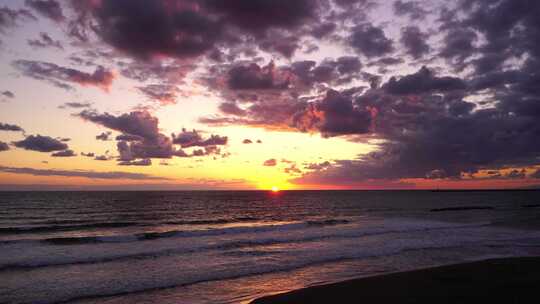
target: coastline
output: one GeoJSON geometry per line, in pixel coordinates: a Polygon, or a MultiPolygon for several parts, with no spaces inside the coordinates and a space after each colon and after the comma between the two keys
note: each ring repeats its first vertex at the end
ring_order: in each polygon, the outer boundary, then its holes
{"type": "Polygon", "coordinates": [[[436,299],[437,303],[476,303],[479,298],[498,301],[505,299],[515,303],[524,303],[537,293],[538,285],[540,281],[540,257],[520,257],[511,258],[492,259],[430,268],[356,279],[330,284],[308,287],[280,294],[267,296],[252,300],[252,304],[310,303],[314,304],[323,303],[359,303],[363,300],[376,299],[377,303],[394,303],[398,301],[405,303],[431,303],[436,299]]]}

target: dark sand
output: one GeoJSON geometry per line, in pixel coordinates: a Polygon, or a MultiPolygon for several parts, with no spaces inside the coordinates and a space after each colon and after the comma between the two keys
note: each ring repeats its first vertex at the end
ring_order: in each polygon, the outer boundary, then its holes
{"type": "Polygon", "coordinates": [[[501,302],[510,303],[539,303],[540,299],[540,257],[532,258],[519,258],[497,259],[412,271],[358,279],[332,284],[310,287],[282,294],[274,295],[254,300],[253,304],[302,303],[483,303],[487,300],[497,303],[501,302]]]}

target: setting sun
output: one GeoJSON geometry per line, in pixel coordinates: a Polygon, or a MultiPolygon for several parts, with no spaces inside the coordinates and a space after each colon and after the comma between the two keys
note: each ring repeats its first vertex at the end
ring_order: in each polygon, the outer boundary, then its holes
{"type": "Polygon", "coordinates": [[[276,186],[272,186],[271,191],[274,192],[278,192],[281,190],[276,186]]]}

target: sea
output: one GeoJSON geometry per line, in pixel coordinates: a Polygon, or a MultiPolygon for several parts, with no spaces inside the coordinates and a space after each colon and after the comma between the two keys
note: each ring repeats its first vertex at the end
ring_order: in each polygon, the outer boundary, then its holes
{"type": "Polygon", "coordinates": [[[0,192],[0,303],[248,303],[255,298],[309,286],[389,273],[493,258],[540,256],[540,191],[191,191],[134,192],[0,192]]]}

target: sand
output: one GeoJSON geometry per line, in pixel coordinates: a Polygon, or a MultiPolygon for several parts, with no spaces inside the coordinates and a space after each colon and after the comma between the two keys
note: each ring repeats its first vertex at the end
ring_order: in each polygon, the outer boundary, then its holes
{"type": "Polygon", "coordinates": [[[517,258],[497,259],[404,272],[351,280],[332,284],[310,287],[281,294],[269,296],[254,300],[253,304],[302,303],[482,303],[487,300],[492,301],[510,303],[538,303],[540,296],[540,257],[536,258],[517,258]]]}

